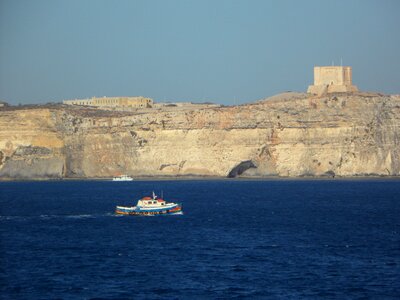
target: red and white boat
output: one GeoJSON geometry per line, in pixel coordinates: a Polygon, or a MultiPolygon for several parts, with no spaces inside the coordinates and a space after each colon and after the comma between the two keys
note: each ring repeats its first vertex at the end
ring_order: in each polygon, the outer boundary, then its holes
{"type": "Polygon", "coordinates": [[[146,216],[179,214],[183,214],[182,209],[182,205],[178,203],[168,202],[164,200],[157,197],[153,192],[153,197],[144,197],[139,200],[138,201],[136,206],[128,207],[120,206],[116,206],[116,214],[128,215],[139,216],[146,216]]]}

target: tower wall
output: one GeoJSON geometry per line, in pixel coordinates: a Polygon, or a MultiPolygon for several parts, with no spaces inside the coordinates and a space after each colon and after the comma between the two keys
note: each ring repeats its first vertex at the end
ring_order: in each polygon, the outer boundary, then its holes
{"type": "Polygon", "coordinates": [[[308,93],[321,95],[321,94],[337,92],[353,92],[358,91],[357,87],[352,84],[352,68],[348,66],[315,66],[314,69],[314,85],[310,85],[307,91],[308,93]]]}

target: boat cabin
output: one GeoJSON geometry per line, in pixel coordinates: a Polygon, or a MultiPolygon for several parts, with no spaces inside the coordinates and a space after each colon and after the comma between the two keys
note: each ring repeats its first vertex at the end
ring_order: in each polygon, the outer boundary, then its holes
{"type": "Polygon", "coordinates": [[[145,197],[138,201],[138,206],[147,207],[156,207],[163,206],[166,204],[165,200],[161,199],[156,199],[149,197],[145,197]]]}

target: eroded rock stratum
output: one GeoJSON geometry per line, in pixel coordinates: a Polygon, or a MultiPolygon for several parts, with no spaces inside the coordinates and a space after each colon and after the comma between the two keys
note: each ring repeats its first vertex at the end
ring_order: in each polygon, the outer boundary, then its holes
{"type": "Polygon", "coordinates": [[[367,175],[400,176],[400,97],[361,93],[329,95],[320,97],[305,95],[275,97],[251,104],[231,107],[217,107],[197,109],[151,109],[135,112],[120,112],[62,106],[27,108],[9,108],[0,110],[0,178],[41,178],[110,177],[120,174],[128,174],[134,176],[238,176],[346,176],[367,175]]]}

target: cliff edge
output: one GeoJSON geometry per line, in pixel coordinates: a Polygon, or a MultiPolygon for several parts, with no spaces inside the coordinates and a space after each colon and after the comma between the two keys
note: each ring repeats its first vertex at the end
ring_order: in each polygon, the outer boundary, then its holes
{"type": "Polygon", "coordinates": [[[134,112],[108,111],[85,107],[60,106],[14,107],[0,108],[0,178],[99,178],[125,174],[136,176],[216,176],[220,177],[253,176],[286,176],[290,177],[309,176],[400,176],[400,97],[368,93],[345,93],[320,96],[288,93],[250,104],[237,106],[182,109],[167,108],[149,109],[134,112]]]}

